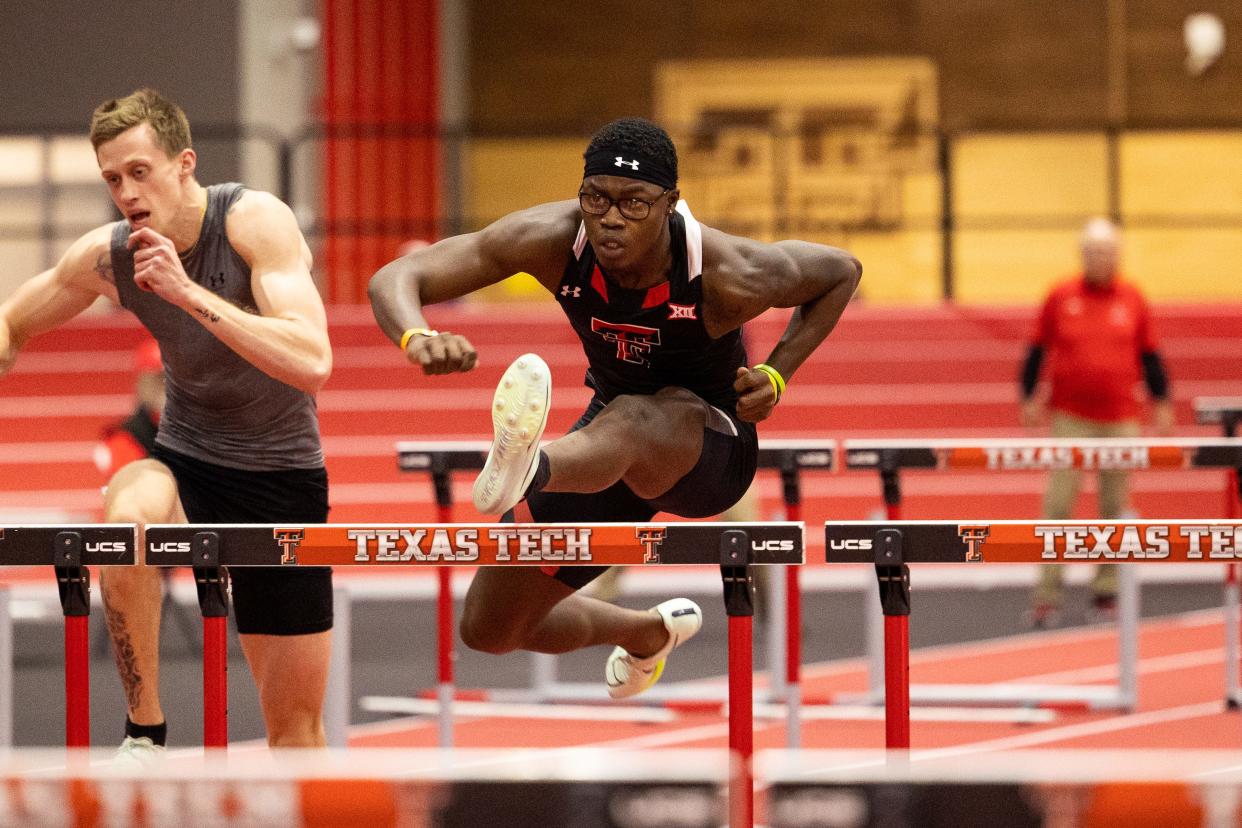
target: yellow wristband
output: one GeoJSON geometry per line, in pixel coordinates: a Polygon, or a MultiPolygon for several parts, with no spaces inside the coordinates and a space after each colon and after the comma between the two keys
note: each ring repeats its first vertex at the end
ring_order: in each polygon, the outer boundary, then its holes
{"type": "Polygon", "coordinates": [[[403,352],[406,350],[411,339],[415,336],[432,337],[438,335],[440,332],[427,328],[410,328],[405,331],[402,336],[400,342],[400,347],[403,352]]]}
{"type": "Polygon", "coordinates": [[[767,375],[774,389],[778,403],[783,394],[786,387],[786,382],[779,372],[771,366],[765,363],[754,365],[755,370],[759,370],[767,375]]]}

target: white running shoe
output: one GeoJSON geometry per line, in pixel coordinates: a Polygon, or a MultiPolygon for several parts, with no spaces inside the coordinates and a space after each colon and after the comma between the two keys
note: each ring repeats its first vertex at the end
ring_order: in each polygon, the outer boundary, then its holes
{"type": "Polygon", "coordinates": [[[115,759],[118,763],[144,766],[149,765],[160,760],[166,752],[166,747],[155,744],[149,737],[141,737],[137,738],[126,736],[117,751],[115,759]]]}
{"type": "Polygon", "coordinates": [[[606,664],[606,682],[610,697],[614,699],[628,698],[644,691],[656,683],[662,674],[668,656],[673,649],[689,640],[702,628],[702,614],[700,608],[693,601],[683,598],[675,598],[664,602],[649,610],[660,616],[669,635],[668,641],[658,652],[646,658],[637,658],[619,646],[615,647],[606,664]]]}
{"type": "Polygon", "coordinates": [[[517,358],[504,373],[497,388],[492,409],[494,439],[485,464],[473,486],[473,501],[477,510],[484,514],[503,514],[520,501],[537,470],[540,439],[547,423],[551,389],[549,368],[539,356],[529,353],[517,358]]]}

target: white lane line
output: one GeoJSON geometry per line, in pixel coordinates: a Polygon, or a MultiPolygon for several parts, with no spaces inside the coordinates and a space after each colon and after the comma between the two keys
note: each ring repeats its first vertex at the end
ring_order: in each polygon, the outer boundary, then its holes
{"type": "MultiPolygon", "coordinates": [[[[672,723],[678,715],[671,710],[656,706],[616,705],[593,705],[505,703],[459,700],[453,702],[453,715],[464,719],[485,718],[502,718],[658,723],[672,723]]],[[[358,702],[361,709],[372,712],[397,713],[422,716],[438,716],[440,706],[438,700],[403,697],[363,696],[358,702]]]]}
{"type": "MultiPolygon", "coordinates": [[[[1137,665],[1137,674],[1142,675],[1150,675],[1165,672],[1178,671],[1216,665],[1224,662],[1224,648],[1217,648],[1148,658],[1140,658],[1137,665]]],[[[1107,664],[1093,667],[1037,675],[1017,681],[1006,681],[999,684],[1023,683],[1060,684],[1085,684],[1097,682],[1114,681],[1118,678],[1118,668],[1116,664],[1107,664]]]]}
{"type": "Polygon", "coordinates": [[[987,740],[943,748],[915,751],[911,755],[912,760],[927,760],[1030,747],[1085,737],[1222,714],[1224,710],[1222,701],[1217,700],[1152,711],[1114,716],[1095,721],[1078,723],[1042,730],[1038,732],[987,740]]]}

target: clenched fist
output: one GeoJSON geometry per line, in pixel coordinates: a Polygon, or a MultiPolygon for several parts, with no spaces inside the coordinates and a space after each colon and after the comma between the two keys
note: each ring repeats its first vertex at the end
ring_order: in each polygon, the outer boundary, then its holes
{"type": "Polygon", "coordinates": [[[446,332],[438,332],[431,336],[416,335],[411,337],[406,348],[406,355],[411,363],[422,366],[425,375],[437,375],[471,371],[475,367],[477,360],[477,353],[469,341],[463,336],[446,332]]]}
{"type": "Polygon", "coordinates": [[[190,304],[192,292],[196,286],[186,273],[173,243],[166,237],[146,226],[130,234],[127,243],[128,248],[134,251],[134,282],[140,288],[154,293],[169,302],[180,307],[186,307],[190,304]]]}
{"type": "Polygon", "coordinates": [[[736,409],[738,417],[744,421],[757,423],[769,417],[777,402],[776,391],[768,375],[762,371],[754,368],[738,367],[733,388],[739,395],[736,409]]]}

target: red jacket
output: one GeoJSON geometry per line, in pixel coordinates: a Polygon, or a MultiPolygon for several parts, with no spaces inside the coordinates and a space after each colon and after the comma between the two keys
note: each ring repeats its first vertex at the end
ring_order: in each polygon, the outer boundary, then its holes
{"type": "Polygon", "coordinates": [[[1138,417],[1138,400],[1134,391],[1142,375],[1141,355],[1156,350],[1148,305],[1136,286],[1116,279],[1104,288],[1090,285],[1080,275],[1054,287],[1045,302],[1038,320],[1034,343],[1045,348],[1053,409],[1101,422],[1115,422],[1138,417]]]}

